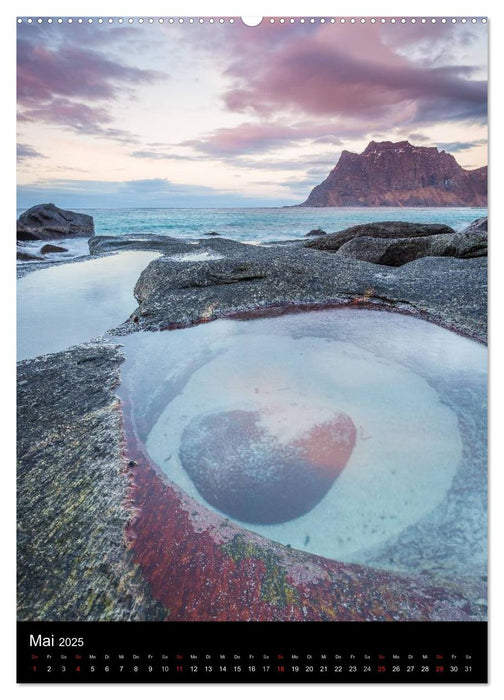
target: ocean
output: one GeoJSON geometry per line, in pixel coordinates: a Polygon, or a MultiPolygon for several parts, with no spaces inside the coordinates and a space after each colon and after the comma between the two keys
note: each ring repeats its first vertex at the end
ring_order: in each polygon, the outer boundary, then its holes
{"type": "MultiPolygon", "coordinates": [[[[167,208],[75,209],[94,216],[96,235],[116,235],[148,233],[185,238],[196,238],[213,231],[224,237],[249,243],[265,244],[304,237],[310,230],[320,228],[329,233],[360,223],[376,221],[405,221],[423,223],[444,223],[458,231],[475,219],[487,215],[487,208],[424,208],[394,208],[390,207],[370,208],[336,208],[332,207],[320,208],[273,207],[269,208],[224,208],[202,209],[167,208]]],[[[17,210],[19,215],[24,210],[17,210]]]]}

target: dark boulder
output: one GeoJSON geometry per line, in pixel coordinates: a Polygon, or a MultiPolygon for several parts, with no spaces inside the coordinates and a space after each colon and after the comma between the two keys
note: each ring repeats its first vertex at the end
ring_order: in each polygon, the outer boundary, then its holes
{"type": "Polygon", "coordinates": [[[326,234],[328,233],[320,228],[318,228],[310,231],[306,234],[305,233],[305,237],[316,237],[328,235],[326,234]]]}
{"type": "Polygon", "coordinates": [[[376,222],[363,224],[351,227],[305,243],[305,247],[334,252],[338,250],[342,246],[352,240],[359,237],[394,239],[422,237],[455,232],[451,227],[441,224],[423,224],[404,222],[391,222],[376,222]]]}
{"type": "Polygon", "coordinates": [[[60,209],[50,202],[34,206],[21,214],[17,222],[17,240],[47,240],[76,237],[90,237],[94,235],[94,224],[93,217],[88,215],[60,209]]]}
{"type": "Polygon", "coordinates": [[[353,239],[345,244],[337,251],[337,255],[349,257],[358,260],[396,267],[412,261],[428,254],[429,246],[429,237],[424,237],[393,239],[376,238],[364,236],[353,239]]]}
{"type": "Polygon", "coordinates": [[[209,231],[211,232],[207,232],[204,234],[205,236],[214,237],[220,236],[220,234],[218,232],[214,231],[209,231]]]}
{"type": "Polygon", "coordinates": [[[43,261],[44,259],[43,257],[24,251],[17,251],[17,255],[16,256],[17,260],[24,261],[43,261]]]}
{"type": "Polygon", "coordinates": [[[39,240],[39,236],[35,234],[21,223],[18,218],[17,225],[17,242],[22,241],[39,240]]]}
{"type": "Polygon", "coordinates": [[[450,236],[443,236],[433,237],[430,243],[428,256],[449,256],[459,258],[464,258],[487,257],[488,251],[488,235],[486,230],[478,229],[469,230],[470,226],[468,229],[450,236]]]}
{"type": "Polygon", "coordinates": [[[51,244],[45,244],[41,249],[41,254],[46,255],[44,254],[52,253],[69,252],[66,248],[59,246],[51,244]]]}
{"type": "Polygon", "coordinates": [[[340,247],[336,254],[354,259],[388,266],[399,267],[407,263],[422,257],[444,257],[467,258],[483,257],[487,256],[487,232],[475,229],[468,233],[466,228],[463,232],[404,238],[389,239],[385,238],[359,237],[354,238],[340,247]]]}
{"type": "Polygon", "coordinates": [[[488,230],[488,220],[486,216],[481,218],[477,219],[472,222],[465,228],[460,232],[464,234],[479,233],[486,233],[488,230]]]}

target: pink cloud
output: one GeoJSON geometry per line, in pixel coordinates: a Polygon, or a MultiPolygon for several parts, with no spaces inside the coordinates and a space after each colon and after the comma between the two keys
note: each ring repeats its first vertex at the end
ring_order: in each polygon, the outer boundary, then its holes
{"type": "Polygon", "coordinates": [[[308,141],[336,146],[342,145],[343,139],[356,138],[381,126],[391,127],[403,120],[408,110],[408,105],[403,105],[391,116],[384,113],[368,119],[355,119],[350,125],[342,120],[314,119],[295,122],[289,125],[278,121],[245,122],[234,127],[219,128],[196,139],[187,140],[177,145],[192,148],[199,152],[220,158],[231,158],[276,150],[291,145],[296,145],[303,141],[308,141]]]}
{"type": "Polygon", "coordinates": [[[22,113],[24,121],[41,121],[65,125],[71,123],[76,130],[88,131],[94,129],[99,122],[101,124],[110,122],[111,118],[109,114],[105,109],[98,107],[93,107],[83,103],[70,100],[63,98],[55,98],[48,102],[27,109],[22,113]]]}
{"type": "Polygon", "coordinates": [[[26,122],[43,122],[56,125],[60,125],[79,133],[94,135],[125,143],[135,143],[137,139],[134,135],[127,131],[106,126],[112,122],[112,118],[107,110],[101,107],[89,105],[64,98],[56,98],[48,102],[24,110],[18,117],[19,121],[26,122]]]}
{"type": "Polygon", "coordinates": [[[21,37],[18,42],[18,102],[23,105],[30,105],[59,96],[70,98],[109,99],[115,96],[120,86],[151,82],[161,76],[157,72],[129,66],[112,59],[99,51],[67,45],[54,49],[40,43],[35,43],[21,37]]]}
{"type": "Polygon", "coordinates": [[[45,156],[29,145],[20,143],[17,143],[17,159],[18,161],[26,159],[37,158],[47,158],[45,156]]]}
{"type": "Polygon", "coordinates": [[[192,147],[209,154],[221,156],[253,153],[257,151],[265,151],[287,145],[292,142],[328,134],[328,129],[327,125],[322,126],[314,124],[302,126],[290,126],[280,123],[260,123],[246,122],[235,127],[223,128],[218,129],[202,138],[185,141],[182,145],[192,147]]]}
{"type": "MultiPolygon", "coordinates": [[[[17,85],[20,112],[18,118],[21,122],[37,121],[59,125],[80,133],[92,134],[123,142],[135,142],[135,136],[125,131],[108,126],[112,121],[110,110],[116,97],[142,83],[151,82],[167,76],[156,71],[132,67],[93,48],[78,45],[76,34],[64,34],[65,42],[54,47],[37,28],[29,28],[27,35],[21,30],[18,38],[17,85]]],[[[81,36],[82,44],[89,35],[85,31],[81,36]]]]}
{"type": "Polygon", "coordinates": [[[400,103],[409,102],[415,105],[415,119],[483,118],[486,111],[486,82],[471,80],[472,66],[448,66],[428,67],[417,65],[395,51],[393,46],[384,43],[380,28],[368,25],[336,27],[324,25],[305,34],[302,40],[294,34],[285,33],[286,39],[277,43],[273,42],[266,48],[265,35],[258,31],[256,51],[252,51],[250,45],[236,54],[240,57],[232,61],[226,73],[235,83],[224,95],[225,104],[230,111],[254,112],[262,116],[295,112],[306,115],[332,117],[339,115],[349,117],[392,113],[400,103]]]}

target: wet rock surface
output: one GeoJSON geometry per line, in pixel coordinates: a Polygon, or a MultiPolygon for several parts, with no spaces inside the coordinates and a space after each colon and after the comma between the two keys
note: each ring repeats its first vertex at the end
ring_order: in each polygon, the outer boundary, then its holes
{"type": "Polygon", "coordinates": [[[139,234],[130,236],[95,236],[89,240],[90,253],[96,255],[121,250],[155,250],[170,256],[198,253],[204,251],[223,254],[231,254],[250,246],[224,238],[212,237],[208,239],[196,239],[191,242],[179,238],[150,234],[139,234]]]}
{"type": "Polygon", "coordinates": [[[17,240],[46,240],[76,237],[90,237],[94,235],[94,222],[92,216],[58,208],[51,203],[37,205],[29,209],[19,216],[17,223],[17,240]]]}
{"type": "Polygon", "coordinates": [[[18,470],[17,474],[18,572],[18,619],[23,620],[143,620],[162,615],[128,548],[124,530],[134,512],[128,497],[128,478],[122,448],[121,412],[115,390],[119,380],[119,369],[123,358],[118,348],[110,345],[87,344],[72,350],[18,363],[18,470]]]}
{"type": "MultiPolygon", "coordinates": [[[[125,240],[125,247],[147,245],[166,254],[146,267],[134,288],[139,306],[130,318],[114,332],[121,334],[142,330],[156,330],[187,325],[230,315],[277,308],[292,308],[297,306],[351,303],[380,304],[398,310],[411,311],[480,339],[486,339],[487,257],[425,257],[394,267],[387,266],[306,247],[298,243],[280,246],[253,246],[223,239],[202,240],[197,246],[181,242],[150,240],[146,243],[125,240]],[[176,261],[169,257],[176,253],[195,252],[195,249],[218,252],[223,258],[198,262],[176,261]]],[[[451,234],[451,241],[459,241],[459,250],[470,250],[475,242],[472,234],[451,234]]],[[[103,252],[120,245],[121,241],[105,240],[97,244],[103,252]]],[[[429,245],[435,246],[439,233],[431,236],[412,237],[410,241],[430,239],[429,245]]],[[[377,237],[377,246],[383,245],[377,237]]]]}

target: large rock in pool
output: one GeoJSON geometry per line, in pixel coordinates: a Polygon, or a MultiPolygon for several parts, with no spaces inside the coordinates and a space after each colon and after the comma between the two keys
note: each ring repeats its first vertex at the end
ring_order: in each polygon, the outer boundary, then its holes
{"type": "Polygon", "coordinates": [[[94,235],[94,221],[92,216],[60,209],[51,203],[47,203],[34,206],[21,214],[17,222],[17,240],[46,240],[76,237],[90,237],[94,235]]]}
{"type": "Polygon", "coordinates": [[[217,509],[240,521],[252,523],[281,523],[298,517],[312,509],[323,497],[346,465],[355,445],[356,430],[352,421],[346,414],[335,412],[332,417],[307,429],[289,441],[281,441],[267,428],[260,411],[230,410],[198,416],[190,422],[183,432],[179,456],[183,466],[203,498],[217,509]]]}

